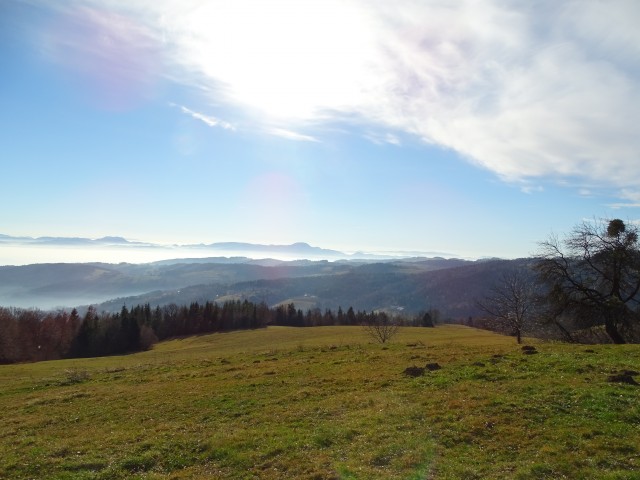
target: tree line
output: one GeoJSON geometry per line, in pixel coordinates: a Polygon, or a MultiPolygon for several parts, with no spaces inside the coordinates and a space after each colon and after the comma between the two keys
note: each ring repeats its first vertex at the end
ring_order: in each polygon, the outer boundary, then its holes
{"type": "Polygon", "coordinates": [[[220,303],[210,301],[179,306],[174,303],[153,308],[149,304],[139,305],[129,308],[124,305],[119,313],[98,312],[91,306],[82,317],[75,308],[71,311],[46,312],[34,309],[0,308],[0,363],[8,363],[125,354],[148,349],[158,341],[176,337],[228,331],[261,328],[271,325],[303,327],[319,326],[378,324],[399,324],[432,326],[439,316],[439,312],[433,309],[414,318],[392,317],[384,312],[355,311],[351,306],[345,311],[340,307],[335,312],[330,309],[321,310],[316,308],[303,312],[292,303],[270,307],[263,302],[257,303],[237,300],[220,303]]]}

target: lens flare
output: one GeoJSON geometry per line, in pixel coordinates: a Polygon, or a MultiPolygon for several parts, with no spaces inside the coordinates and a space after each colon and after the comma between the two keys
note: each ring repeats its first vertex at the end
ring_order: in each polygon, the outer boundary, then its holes
{"type": "Polygon", "coordinates": [[[56,19],[42,34],[44,38],[44,50],[50,61],[62,66],[68,80],[84,94],[92,105],[103,109],[120,111],[134,108],[152,96],[160,68],[160,58],[158,45],[150,31],[141,24],[126,16],[110,11],[104,11],[82,7],[60,13],[56,19]]]}

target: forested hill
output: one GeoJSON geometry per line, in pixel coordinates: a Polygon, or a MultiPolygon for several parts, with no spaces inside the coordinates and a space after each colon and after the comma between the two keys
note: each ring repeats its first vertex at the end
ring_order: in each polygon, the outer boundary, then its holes
{"type": "Polygon", "coordinates": [[[145,264],[112,264],[96,263],[74,264],[41,264],[13,267],[0,267],[0,306],[52,308],[63,306],[98,305],[98,311],[118,312],[122,306],[148,303],[153,306],[174,303],[182,305],[192,302],[219,301],[242,299],[274,305],[292,302],[304,310],[312,308],[331,309],[348,305],[364,310],[378,309],[399,312],[414,313],[424,309],[437,308],[446,316],[460,318],[479,314],[476,302],[505,270],[524,263],[529,260],[495,260],[473,261],[437,258],[417,258],[371,263],[364,261],[306,261],[252,260],[240,257],[179,260],[145,264]]]}
{"type": "Polygon", "coordinates": [[[120,298],[100,305],[98,309],[115,312],[125,304],[148,303],[152,305],[187,304],[194,301],[247,299],[253,302],[265,302],[270,305],[293,303],[304,310],[316,308],[333,310],[349,305],[362,310],[385,310],[390,312],[412,314],[432,308],[438,309],[444,317],[459,319],[482,314],[477,303],[499,279],[504,272],[529,264],[529,259],[515,260],[492,260],[475,262],[453,261],[440,262],[437,269],[427,262],[401,262],[368,264],[355,266],[336,274],[254,280],[225,285],[221,284],[203,284],[172,290],[159,291],[130,298],[120,298]]]}
{"type": "Polygon", "coordinates": [[[94,263],[70,264],[66,263],[0,267],[0,305],[22,307],[52,308],[59,306],[71,306],[100,303],[116,297],[139,295],[150,291],[179,289],[187,286],[201,284],[230,284],[251,280],[334,274],[338,274],[349,270],[349,265],[324,262],[308,262],[304,265],[297,262],[267,262],[266,265],[240,258],[231,263],[226,259],[211,258],[207,263],[182,261],[141,264],[116,264],[94,263]]]}

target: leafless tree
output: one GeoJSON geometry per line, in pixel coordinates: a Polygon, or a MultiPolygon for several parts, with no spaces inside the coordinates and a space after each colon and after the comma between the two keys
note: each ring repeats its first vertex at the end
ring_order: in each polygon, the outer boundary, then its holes
{"type": "Polygon", "coordinates": [[[553,237],[541,244],[541,252],[535,268],[541,279],[548,287],[548,300],[557,318],[565,318],[583,327],[603,326],[610,340],[616,343],[638,342],[640,326],[640,245],[638,241],[638,227],[627,225],[620,219],[606,221],[585,222],[578,226],[563,240],[553,237]]]}
{"type": "Polygon", "coordinates": [[[397,333],[400,325],[385,313],[381,312],[373,315],[362,324],[363,330],[372,338],[377,342],[384,344],[392,339],[397,333]]]}
{"type": "Polygon", "coordinates": [[[529,276],[522,269],[505,272],[498,283],[492,288],[490,293],[482,300],[478,302],[479,307],[494,319],[502,328],[507,330],[516,337],[518,345],[522,340],[522,334],[533,324],[537,299],[535,285],[529,276]]]}

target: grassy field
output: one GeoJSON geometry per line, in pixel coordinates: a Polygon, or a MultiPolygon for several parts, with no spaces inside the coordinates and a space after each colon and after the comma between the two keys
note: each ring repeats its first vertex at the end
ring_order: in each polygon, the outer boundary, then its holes
{"type": "Polygon", "coordinates": [[[538,353],[526,355],[513,339],[460,326],[444,326],[434,329],[404,328],[387,347],[372,343],[358,327],[324,327],[301,329],[279,327],[174,340],[157,345],[152,351],[127,356],[0,366],[0,479],[238,478],[242,479],[480,479],[503,478],[526,479],[557,478],[640,479],[640,386],[609,382],[607,377],[626,370],[640,371],[640,346],[535,344],[538,353]],[[437,362],[442,368],[417,377],[403,375],[404,368],[437,362]]]}

